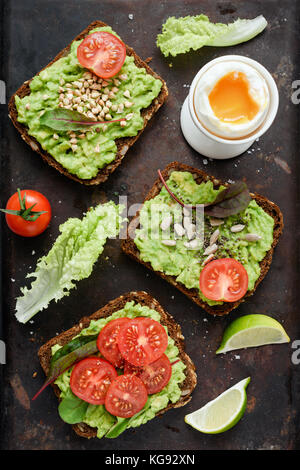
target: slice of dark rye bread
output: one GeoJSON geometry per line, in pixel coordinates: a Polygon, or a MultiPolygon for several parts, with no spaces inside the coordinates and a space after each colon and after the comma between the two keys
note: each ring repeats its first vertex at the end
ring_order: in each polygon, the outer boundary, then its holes
{"type": "MultiPolygon", "coordinates": [[[[162,105],[168,96],[168,90],[165,81],[148,66],[135,52],[132,48],[126,45],[126,54],[134,57],[134,62],[137,67],[145,68],[147,73],[162,81],[162,87],[159,94],[148,107],[142,110],[141,114],[144,120],[144,126],[136,136],[116,139],[117,152],[115,160],[100,170],[96,176],[90,179],[82,179],[70,173],[46,151],[44,150],[36,139],[28,134],[28,130],[26,126],[17,121],[18,114],[15,103],[15,96],[17,95],[21,98],[30,94],[30,89],[29,85],[32,79],[26,81],[12,96],[9,101],[8,106],[9,116],[13,124],[20,133],[23,140],[35,151],[42,157],[44,161],[69,178],[80,183],[87,185],[96,185],[102,183],[107,180],[110,174],[120,165],[128,150],[140,136],[143,131],[152,117],[162,105]]],[[[93,28],[108,26],[100,21],[94,21],[76,37],[73,41],[85,38],[93,28]]],[[[62,50],[43,70],[51,65],[56,61],[62,57],[68,55],[72,42],[67,47],[62,50]]]]}
{"type": "MultiPolygon", "coordinates": [[[[277,244],[283,229],[283,216],[278,206],[266,198],[256,193],[251,193],[252,198],[265,210],[274,220],[273,242],[271,247],[264,258],[260,263],[261,270],[260,275],[255,284],[254,289],[250,291],[241,299],[235,302],[228,302],[221,305],[211,306],[199,298],[197,289],[188,289],[181,283],[176,281],[176,277],[164,274],[163,272],[155,271],[160,277],[166,280],[177,288],[203,309],[210,314],[222,316],[227,314],[237,307],[251,295],[252,295],[269,270],[271,264],[274,249],[277,244]]],[[[227,186],[229,184],[221,181],[203,171],[184,164],[176,162],[172,162],[161,172],[166,181],[173,171],[187,171],[192,173],[197,183],[208,181],[212,181],[215,187],[219,187],[222,184],[227,186]]],[[[122,250],[128,255],[136,261],[142,264],[151,270],[154,271],[150,263],[142,260],[138,249],[134,242],[135,229],[139,226],[139,211],[128,226],[127,237],[122,243],[122,250]]],[[[144,200],[146,201],[152,199],[160,193],[162,186],[160,179],[158,178],[144,200]]]]}
{"type": "MultiPolygon", "coordinates": [[[[66,344],[83,329],[87,327],[91,321],[110,316],[115,312],[123,308],[127,302],[133,301],[143,306],[146,306],[157,311],[161,317],[161,323],[167,327],[169,336],[175,341],[175,344],[178,348],[180,358],[186,366],[185,372],[186,378],[180,385],[182,392],[180,399],[175,403],[169,403],[167,407],[157,413],[157,416],[163,414],[169,409],[183,406],[191,400],[191,394],[195,387],[197,382],[197,378],[194,365],[191,359],[186,353],[184,349],[184,338],[182,334],[181,329],[172,316],[164,310],[157,300],[147,293],[143,291],[137,291],[124,294],[111,301],[102,308],[90,316],[82,318],[77,325],[53,338],[43,345],[38,352],[40,363],[46,375],[49,370],[52,355],[51,350],[52,346],[58,344],[62,346],[66,344]]],[[[72,426],[75,432],[79,435],[87,438],[96,437],[97,430],[84,423],[80,423],[72,426]]],[[[58,399],[60,396],[60,391],[57,385],[51,384],[58,399]]]]}

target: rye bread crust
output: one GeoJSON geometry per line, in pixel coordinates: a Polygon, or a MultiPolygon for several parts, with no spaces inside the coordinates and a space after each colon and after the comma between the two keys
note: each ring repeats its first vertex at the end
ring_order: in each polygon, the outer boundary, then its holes
{"type": "MultiPolygon", "coordinates": [[[[102,308],[90,316],[82,318],[77,325],[55,337],[51,339],[40,348],[38,352],[40,363],[46,375],[48,373],[52,356],[51,351],[52,346],[58,344],[62,346],[66,344],[83,329],[89,325],[91,320],[95,320],[107,317],[124,307],[127,302],[132,301],[155,310],[160,314],[162,324],[168,327],[168,333],[173,339],[179,351],[179,356],[186,366],[185,372],[186,378],[180,385],[182,392],[180,399],[174,404],[170,403],[167,407],[160,411],[157,415],[161,415],[171,408],[175,408],[183,406],[191,400],[191,394],[195,387],[197,382],[197,378],[194,365],[191,359],[186,353],[184,349],[184,338],[182,334],[180,326],[176,323],[172,316],[164,310],[157,300],[144,291],[136,291],[127,293],[111,301],[102,308]]],[[[96,437],[97,430],[84,423],[72,425],[73,430],[79,435],[86,438],[96,437]]],[[[59,400],[60,391],[57,385],[52,384],[53,389],[55,394],[59,400]]]]}
{"type": "MultiPolygon", "coordinates": [[[[26,81],[11,97],[8,104],[8,110],[9,116],[14,126],[20,133],[23,140],[36,152],[42,157],[44,161],[64,175],[73,180],[86,185],[96,185],[102,183],[107,180],[111,173],[120,165],[128,150],[141,135],[149,121],[162,105],[168,96],[168,90],[165,81],[148,66],[146,62],[139,57],[132,48],[126,45],[126,54],[134,57],[135,65],[146,69],[147,73],[162,81],[162,87],[159,94],[148,107],[142,110],[141,114],[144,120],[144,126],[135,137],[128,137],[116,139],[117,152],[115,160],[100,170],[96,176],[90,179],[82,179],[70,173],[46,151],[44,150],[36,139],[28,134],[28,128],[17,120],[18,114],[15,103],[15,96],[17,95],[21,98],[30,94],[30,83],[32,79],[26,81]]],[[[86,28],[45,67],[39,73],[51,65],[62,57],[68,55],[72,42],[78,40],[85,38],[93,28],[108,26],[100,21],[94,21],[86,28]]]]}
{"type": "MultiPolygon", "coordinates": [[[[221,316],[226,315],[236,308],[250,296],[254,293],[257,287],[266,275],[271,265],[274,249],[278,242],[283,229],[283,217],[279,208],[276,204],[264,197],[256,193],[251,193],[252,198],[265,210],[274,220],[273,242],[271,247],[264,258],[260,263],[261,270],[260,275],[255,284],[254,289],[250,291],[241,299],[235,302],[229,302],[216,306],[211,306],[199,298],[197,289],[188,289],[181,283],[177,281],[175,276],[171,276],[158,271],[154,271],[150,263],[143,261],[140,257],[139,251],[134,242],[135,229],[139,226],[139,211],[128,226],[127,239],[123,240],[122,245],[122,250],[129,256],[136,261],[142,264],[173,285],[209,314],[221,316]]],[[[221,181],[199,169],[194,168],[190,166],[176,162],[171,162],[162,172],[165,181],[173,171],[187,171],[195,175],[195,179],[198,184],[207,181],[212,181],[215,187],[228,184],[221,181]]],[[[149,200],[158,195],[162,187],[160,179],[158,178],[144,200],[149,200]]]]}

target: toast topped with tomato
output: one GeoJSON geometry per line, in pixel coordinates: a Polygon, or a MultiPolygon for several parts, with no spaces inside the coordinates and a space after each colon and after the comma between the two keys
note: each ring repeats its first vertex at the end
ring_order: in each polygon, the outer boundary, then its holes
{"type": "Polygon", "coordinates": [[[55,337],[42,346],[38,353],[41,365],[47,377],[51,380],[51,372],[56,379],[52,385],[59,400],[59,413],[62,419],[73,426],[74,431],[82,437],[115,438],[128,428],[139,426],[170,409],[182,406],[190,401],[192,392],[196,385],[196,376],[194,364],[185,351],[183,338],[180,327],[155,299],[144,291],[127,293],[113,300],[89,317],[81,319],[79,324],[55,337]],[[66,369],[71,354],[74,363],[66,369]]]}
{"type": "Polygon", "coordinates": [[[127,238],[122,243],[122,250],[135,260],[147,267],[172,284],[208,313],[215,315],[224,315],[229,313],[254,292],[267,273],[272,261],[273,252],[283,230],[283,216],[278,206],[261,195],[249,192],[245,182],[224,183],[198,169],[173,161],[162,171],[147,196],[141,209],[129,224],[127,238]],[[202,208],[203,212],[197,213],[197,208],[202,208]]]}
{"type": "Polygon", "coordinates": [[[25,142],[51,166],[69,178],[86,185],[94,185],[104,182],[115,169],[120,165],[128,150],[140,136],[150,120],[164,102],[168,94],[166,82],[150,68],[135,52],[132,48],[123,43],[117,33],[102,21],[94,21],[33,78],[25,82],[14,94],[9,101],[9,116],[25,142]]]}

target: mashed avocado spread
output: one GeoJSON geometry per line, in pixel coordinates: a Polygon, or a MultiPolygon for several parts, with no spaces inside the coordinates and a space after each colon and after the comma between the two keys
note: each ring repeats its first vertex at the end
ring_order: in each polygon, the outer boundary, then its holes
{"type": "MultiPolygon", "coordinates": [[[[181,395],[179,384],[183,382],[185,378],[184,370],[186,365],[181,360],[172,366],[172,376],[167,386],[157,394],[150,395],[144,409],[135,417],[131,418],[128,427],[137,427],[154,418],[157,412],[166,407],[169,402],[174,403],[178,401],[181,395]]],[[[99,333],[104,326],[110,321],[117,318],[126,317],[130,318],[141,317],[149,317],[160,322],[160,315],[157,311],[132,301],[125,304],[124,308],[112,314],[111,316],[97,320],[92,320],[88,328],[82,330],[79,335],[93,335],[99,333]]],[[[117,418],[108,413],[103,405],[95,405],[89,404],[86,411],[85,418],[81,421],[92,427],[97,428],[97,437],[101,438],[115,425],[117,418]]],[[[64,398],[70,388],[69,382],[72,368],[59,376],[55,383],[61,389],[61,398],[64,398]]],[[[172,363],[178,358],[179,351],[172,338],[168,335],[168,346],[165,353],[172,363]]],[[[57,345],[52,348],[52,355],[61,347],[57,345]]],[[[167,327],[164,327],[167,332],[167,327]]]]}
{"type": "MultiPolygon", "coordinates": [[[[207,299],[200,290],[199,283],[200,272],[203,268],[203,262],[206,257],[204,252],[214,231],[218,228],[220,232],[218,240],[218,249],[214,254],[214,258],[234,258],[244,266],[248,274],[249,281],[247,290],[252,290],[260,274],[260,261],[265,257],[266,253],[271,247],[273,240],[273,234],[274,220],[253,199],[243,212],[224,218],[223,223],[217,227],[212,227],[208,216],[204,216],[204,223],[203,232],[204,243],[194,250],[186,248],[185,244],[189,241],[186,235],[178,238],[172,229],[167,238],[176,241],[176,245],[166,246],[163,242],[165,235],[160,226],[163,220],[171,213],[174,222],[182,223],[182,209],[163,187],[158,196],[145,202],[140,212],[140,228],[136,230],[135,244],[139,250],[141,259],[146,262],[150,262],[153,269],[175,277],[177,281],[181,283],[190,289],[194,288],[198,290],[200,298],[210,305],[223,304],[207,299]],[[246,240],[244,235],[252,233],[261,237],[258,241],[252,242],[246,240]],[[231,227],[237,225],[244,226],[243,230],[233,234],[231,227]]],[[[224,185],[215,190],[211,181],[197,184],[190,172],[173,171],[167,182],[168,187],[183,203],[193,205],[213,202],[219,192],[223,190],[224,185]]]]}
{"type": "MultiPolygon", "coordinates": [[[[28,127],[28,134],[36,138],[42,147],[46,151],[65,168],[71,173],[82,179],[90,179],[96,176],[99,170],[109,164],[115,159],[117,151],[115,140],[119,138],[135,136],[144,125],[144,121],[141,115],[141,110],[148,107],[158,95],[162,85],[161,81],[148,74],[144,68],[137,67],[132,56],[127,56],[119,73],[110,80],[105,81],[102,87],[93,88],[88,98],[95,96],[89,109],[99,108],[98,99],[104,98],[101,109],[109,106],[108,114],[114,119],[124,118],[125,126],[121,127],[120,122],[110,123],[104,125],[94,126],[85,134],[80,132],[71,136],[65,131],[56,131],[40,124],[40,117],[45,111],[52,110],[60,106],[81,111],[82,102],[72,101],[78,99],[85,98],[85,94],[70,96],[77,87],[82,86],[87,70],[80,65],[77,58],[77,48],[81,41],[74,41],[71,46],[70,52],[67,56],[60,59],[34,77],[30,84],[30,95],[20,98],[16,96],[15,101],[18,113],[18,121],[28,127]],[[60,101],[60,95],[65,97],[66,102],[60,101]]],[[[95,28],[91,33],[98,31],[106,31],[116,35],[109,27],[95,28]]]]}

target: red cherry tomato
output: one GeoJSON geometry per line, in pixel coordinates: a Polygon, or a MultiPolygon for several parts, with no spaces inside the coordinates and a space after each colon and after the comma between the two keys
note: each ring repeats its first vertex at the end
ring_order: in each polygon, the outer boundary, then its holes
{"type": "Polygon", "coordinates": [[[200,277],[200,289],[204,295],[206,297],[211,300],[219,301],[232,302],[239,300],[246,294],[248,287],[248,275],[246,270],[241,263],[234,259],[230,258],[225,258],[212,261],[207,264],[201,272],[200,277]]]}
{"type": "Polygon", "coordinates": [[[127,324],[129,320],[128,318],[119,318],[109,322],[100,332],[97,341],[97,346],[102,355],[110,362],[115,366],[119,368],[123,366],[123,359],[119,350],[117,342],[117,337],[119,333],[121,326],[127,324]]]}
{"type": "Polygon", "coordinates": [[[75,365],[72,371],[70,379],[70,386],[73,393],[86,402],[96,405],[100,405],[104,404],[107,391],[113,380],[117,377],[117,373],[114,367],[107,361],[101,358],[95,357],[89,357],[82,360],[75,365]]]}
{"type": "Polygon", "coordinates": [[[144,384],[146,388],[148,394],[152,394],[160,392],[168,383],[171,377],[172,373],[172,367],[170,362],[167,356],[164,353],[160,358],[152,363],[140,368],[133,366],[127,362],[125,363],[124,370],[124,374],[133,374],[140,378],[144,384]]]}
{"type": "Polygon", "coordinates": [[[115,416],[126,418],[132,417],[143,408],[147,400],[148,395],[147,394],[146,388],[141,379],[133,375],[125,374],[117,377],[111,384],[108,389],[105,400],[105,407],[108,412],[115,416]]]}
{"type": "Polygon", "coordinates": [[[15,233],[24,237],[33,237],[42,233],[47,227],[51,219],[51,207],[47,198],[42,194],[33,190],[22,190],[20,193],[20,198],[18,192],[14,193],[9,199],[5,209],[1,211],[6,212],[6,221],[9,228],[15,233]],[[34,205],[34,206],[29,214],[24,211],[34,205]],[[37,214],[43,211],[45,211],[36,218],[37,214]],[[9,213],[5,211],[13,211],[16,213],[9,213]]]}
{"type": "Polygon", "coordinates": [[[153,362],[162,356],[168,345],[168,336],[163,326],[158,322],[152,319],[144,317],[139,317],[134,319],[129,320],[127,324],[121,327],[117,340],[118,342],[119,349],[123,358],[130,363],[139,367],[144,366],[153,362]]]}
{"type": "Polygon", "coordinates": [[[77,49],[77,57],[80,64],[84,67],[92,71],[93,73],[102,78],[108,78],[117,74],[121,68],[126,58],[126,47],[122,41],[114,35],[110,33],[101,31],[90,34],[84,39],[77,49]]]}

